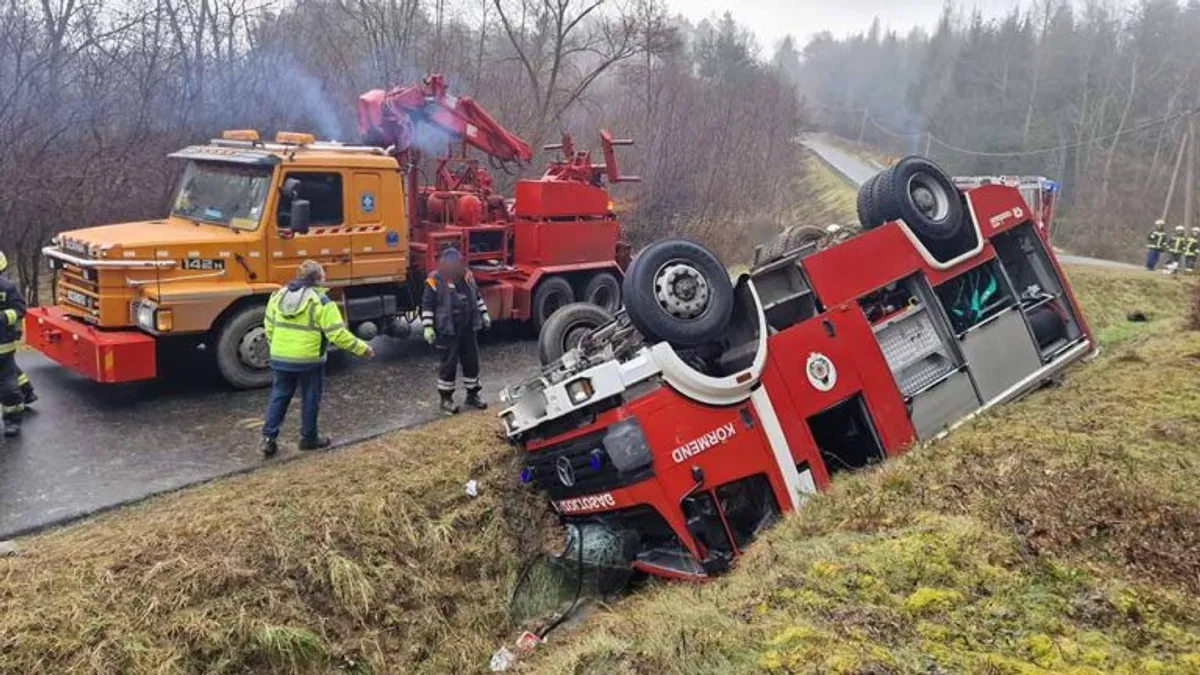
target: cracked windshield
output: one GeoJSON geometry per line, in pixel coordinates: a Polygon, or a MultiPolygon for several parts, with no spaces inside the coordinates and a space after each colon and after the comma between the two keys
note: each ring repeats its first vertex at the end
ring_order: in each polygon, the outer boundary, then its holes
{"type": "Polygon", "coordinates": [[[171,214],[194,221],[218,224],[245,230],[253,230],[257,227],[270,183],[270,169],[240,167],[218,164],[205,164],[193,162],[188,165],[181,182],[171,214]]]}

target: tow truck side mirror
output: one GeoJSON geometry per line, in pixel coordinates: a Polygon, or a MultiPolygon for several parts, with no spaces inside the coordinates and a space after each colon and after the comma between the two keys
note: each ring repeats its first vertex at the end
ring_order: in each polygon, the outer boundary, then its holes
{"type": "Polygon", "coordinates": [[[301,199],[294,199],[290,205],[289,230],[294,233],[298,233],[302,234],[308,232],[310,220],[310,201],[301,199]]]}

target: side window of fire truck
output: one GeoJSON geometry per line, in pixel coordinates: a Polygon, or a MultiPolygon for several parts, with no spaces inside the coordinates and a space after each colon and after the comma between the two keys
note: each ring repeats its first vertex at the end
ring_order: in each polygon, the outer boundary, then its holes
{"type": "MultiPolygon", "coordinates": [[[[299,186],[296,191],[296,195],[310,202],[310,224],[316,226],[340,225],[344,223],[342,174],[334,172],[292,172],[284,175],[284,181],[295,179],[299,181],[299,186]]],[[[278,203],[276,221],[279,228],[289,228],[290,214],[292,196],[288,194],[281,194],[278,203]]]]}
{"type": "Polygon", "coordinates": [[[760,532],[773,524],[779,519],[780,511],[766,474],[759,474],[721,486],[716,489],[717,498],[738,547],[743,549],[754,540],[760,532]]]}

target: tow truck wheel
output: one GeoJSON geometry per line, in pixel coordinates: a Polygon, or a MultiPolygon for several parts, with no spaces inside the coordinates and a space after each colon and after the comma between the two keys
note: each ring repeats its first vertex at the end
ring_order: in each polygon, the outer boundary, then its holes
{"type": "Polygon", "coordinates": [[[873,178],[872,198],[875,209],[875,217],[882,222],[903,219],[916,235],[924,239],[943,242],[956,238],[962,229],[964,217],[961,196],[953,181],[939,166],[922,157],[912,156],[903,159],[893,167],[873,178]]]}
{"type": "Polygon", "coordinates": [[[265,313],[265,305],[254,305],[239,310],[226,321],[216,342],[215,356],[220,373],[231,386],[238,389],[262,388],[270,384],[271,378],[269,367],[269,346],[263,324],[265,313]]]}
{"type": "Polygon", "coordinates": [[[649,340],[665,341],[677,346],[692,347],[717,339],[725,330],[733,312],[734,294],[728,272],[714,253],[697,243],[683,239],[669,239],[650,244],[635,258],[626,274],[623,287],[626,310],[635,327],[649,340]]]}
{"type": "Polygon", "coordinates": [[[560,276],[551,276],[541,281],[534,292],[532,304],[532,319],[536,330],[541,331],[547,320],[560,308],[574,301],[574,291],[570,283],[564,278],[560,276]]]}
{"type": "Polygon", "coordinates": [[[560,359],[565,353],[578,346],[583,338],[596,329],[612,320],[613,315],[603,308],[589,302],[578,302],[563,306],[547,320],[539,335],[539,360],[542,365],[548,365],[560,359]]]}
{"type": "Polygon", "coordinates": [[[601,272],[591,278],[584,289],[582,297],[583,301],[599,307],[609,313],[615,313],[621,306],[621,287],[620,282],[614,274],[607,272],[601,272]]]}

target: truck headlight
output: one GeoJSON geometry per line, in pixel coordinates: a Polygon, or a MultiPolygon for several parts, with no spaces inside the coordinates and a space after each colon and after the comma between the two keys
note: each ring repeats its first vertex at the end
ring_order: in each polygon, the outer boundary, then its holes
{"type": "Polygon", "coordinates": [[[139,303],[136,307],[135,317],[136,323],[140,328],[152,332],[156,330],[155,317],[155,307],[151,305],[139,303]]]}
{"type": "Polygon", "coordinates": [[[572,404],[580,404],[585,402],[591,398],[594,393],[594,389],[590,380],[586,377],[575,380],[566,385],[566,391],[572,404]]]}
{"type": "Polygon", "coordinates": [[[608,426],[603,441],[603,446],[612,464],[621,472],[627,472],[647,466],[652,463],[652,453],[636,418],[630,418],[608,426]]]}

